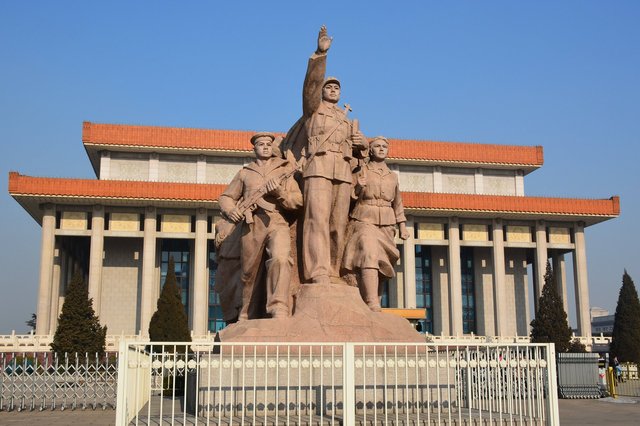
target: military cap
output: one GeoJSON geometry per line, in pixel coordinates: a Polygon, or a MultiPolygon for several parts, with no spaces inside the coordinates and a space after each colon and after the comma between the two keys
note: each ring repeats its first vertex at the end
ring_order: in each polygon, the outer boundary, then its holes
{"type": "Polygon", "coordinates": [[[274,141],[276,137],[273,133],[267,132],[257,132],[252,136],[250,140],[252,145],[254,145],[256,143],[257,139],[263,137],[267,137],[271,138],[272,143],[274,141]]]}
{"type": "Polygon", "coordinates": [[[331,83],[336,83],[340,88],[341,86],[340,81],[335,77],[330,76],[325,79],[323,83],[323,88],[326,84],[331,83]]]}

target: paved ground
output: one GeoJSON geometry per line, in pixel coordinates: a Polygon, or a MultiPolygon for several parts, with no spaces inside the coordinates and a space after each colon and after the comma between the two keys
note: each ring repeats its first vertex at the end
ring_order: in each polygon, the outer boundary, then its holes
{"type": "Polygon", "coordinates": [[[620,397],[616,399],[610,398],[605,398],[597,400],[560,400],[559,405],[560,420],[562,425],[632,425],[640,423],[640,398],[630,398],[620,397]]]}
{"type": "MultiPolygon", "coordinates": [[[[632,425],[640,423],[640,398],[625,398],[621,397],[617,399],[608,398],[597,400],[560,400],[559,406],[561,425],[632,425]]],[[[52,411],[0,412],[0,425],[49,425],[53,426],[72,425],[96,425],[103,426],[115,424],[115,411],[110,409],[105,411],[99,410],[52,411]]]]}
{"type": "Polygon", "coordinates": [[[31,411],[16,412],[18,411],[8,412],[4,411],[0,412],[0,425],[46,425],[57,426],[74,425],[78,426],[83,425],[97,425],[102,426],[115,425],[115,410],[109,409],[103,411],[99,409],[95,411],[89,410],[77,410],[73,411],[69,410],[62,411],[58,410],[54,411],[31,411]]]}

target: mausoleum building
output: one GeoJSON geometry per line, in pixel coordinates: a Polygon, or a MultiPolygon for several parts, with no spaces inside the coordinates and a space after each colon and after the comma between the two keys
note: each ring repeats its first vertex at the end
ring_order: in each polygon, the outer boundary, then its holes
{"type": "MultiPolygon", "coordinates": [[[[220,214],[217,199],[239,169],[254,159],[249,141],[253,132],[83,123],[82,141],[98,179],[74,179],[25,176],[13,171],[9,176],[9,193],[42,227],[36,334],[54,334],[67,286],[74,272],[81,271],[86,277],[96,312],[110,335],[146,334],[166,272],[169,257],[173,255],[191,330],[197,336],[223,328],[216,286],[215,223],[220,214]]],[[[527,336],[533,313],[531,307],[542,292],[546,261],[550,260],[556,273],[558,290],[565,304],[575,303],[578,335],[589,336],[591,331],[585,228],[620,215],[619,197],[592,200],[525,196],[525,176],[543,166],[543,147],[513,146],[390,139],[389,167],[398,174],[411,238],[397,241],[402,256],[396,268],[396,278],[384,284],[383,307],[416,321],[424,332],[454,336],[471,333],[490,336],[527,336]],[[572,281],[576,300],[567,300],[567,286],[572,281]],[[566,271],[565,256],[572,256],[573,271],[566,271]]]]}

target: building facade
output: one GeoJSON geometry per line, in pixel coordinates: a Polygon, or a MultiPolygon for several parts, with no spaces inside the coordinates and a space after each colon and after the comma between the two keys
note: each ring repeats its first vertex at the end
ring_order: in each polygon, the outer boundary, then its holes
{"type": "MultiPolygon", "coordinates": [[[[214,247],[215,223],[219,216],[218,197],[239,169],[253,159],[249,140],[253,132],[100,124],[84,122],[82,141],[98,179],[69,179],[25,176],[13,171],[9,176],[9,193],[42,227],[37,335],[54,334],[68,283],[77,270],[85,275],[96,312],[110,335],[148,334],[148,326],[166,273],[169,257],[173,256],[190,327],[196,337],[224,327],[215,287],[216,256],[214,247]]],[[[591,335],[585,232],[586,227],[619,216],[619,197],[596,200],[525,196],[525,176],[543,166],[543,147],[508,146],[390,139],[389,167],[398,174],[411,238],[397,241],[401,254],[395,279],[385,283],[383,305],[416,320],[421,330],[434,334],[456,336],[471,333],[490,336],[527,336],[533,313],[531,307],[541,295],[546,262],[550,260],[556,273],[558,290],[566,307],[575,302],[578,335],[591,335]],[[575,301],[566,300],[569,281],[574,285],[575,301]],[[573,271],[566,271],[565,256],[572,256],[573,271]]]]}
{"type": "Polygon", "coordinates": [[[609,311],[599,307],[592,307],[590,312],[591,314],[591,322],[592,332],[594,335],[603,334],[601,335],[611,336],[615,320],[615,315],[613,314],[609,315],[609,311]]]}

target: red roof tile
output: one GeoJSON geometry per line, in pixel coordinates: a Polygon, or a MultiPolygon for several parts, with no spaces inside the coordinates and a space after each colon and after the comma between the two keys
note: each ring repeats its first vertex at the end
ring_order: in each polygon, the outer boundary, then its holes
{"type": "Polygon", "coordinates": [[[403,201],[406,208],[414,209],[429,210],[465,211],[507,213],[548,214],[597,216],[618,216],[620,212],[619,196],[615,196],[609,199],[583,199],[540,197],[508,196],[464,194],[432,193],[403,192],[403,201]]]}
{"type": "MultiPolygon", "coordinates": [[[[23,176],[16,172],[9,172],[9,193],[13,196],[70,197],[112,199],[193,201],[198,202],[216,202],[227,185],[215,184],[176,183],[52,178],[23,176]]],[[[433,211],[485,212],[519,214],[564,215],[614,217],[620,215],[620,202],[617,196],[607,199],[580,199],[535,197],[483,195],[403,192],[404,207],[411,209],[433,211]]]]}
{"type": "MultiPolygon", "coordinates": [[[[219,130],[107,124],[84,122],[82,139],[85,146],[100,145],[212,151],[250,151],[249,141],[254,131],[219,130]]],[[[391,149],[390,158],[397,159],[432,162],[515,165],[531,167],[540,167],[543,163],[543,150],[541,146],[518,146],[483,144],[390,139],[391,149]]]]}
{"type": "Polygon", "coordinates": [[[203,201],[216,201],[227,185],[134,181],[97,180],[36,177],[25,176],[15,172],[10,172],[9,179],[9,191],[11,195],[54,196],[69,197],[150,200],[203,201]]]}

